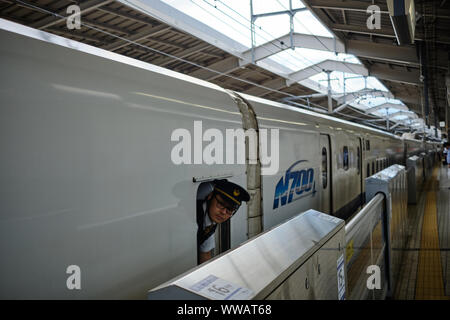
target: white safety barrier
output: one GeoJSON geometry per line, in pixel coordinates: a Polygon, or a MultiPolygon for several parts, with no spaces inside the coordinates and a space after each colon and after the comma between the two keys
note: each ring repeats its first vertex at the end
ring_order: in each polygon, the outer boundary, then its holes
{"type": "Polygon", "coordinates": [[[313,210],[309,210],[249,240],[240,246],[221,255],[150,291],[147,298],[154,300],[166,299],[183,300],[201,299],[218,300],[249,300],[278,299],[282,300],[301,299],[311,300],[324,299],[345,299],[346,295],[344,243],[345,245],[345,229],[343,220],[313,210]]]}
{"type": "Polygon", "coordinates": [[[389,167],[366,179],[366,199],[369,201],[380,193],[385,196],[386,208],[383,218],[383,233],[386,243],[386,276],[388,280],[387,295],[389,297],[393,295],[397,281],[403,253],[405,248],[407,235],[407,179],[405,167],[397,164],[389,167]]]}
{"type": "Polygon", "coordinates": [[[349,300],[382,299],[386,296],[387,290],[386,253],[387,247],[386,240],[383,234],[383,215],[385,211],[385,196],[379,193],[367,203],[359,213],[347,223],[345,228],[346,238],[346,261],[348,296],[349,300]],[[373,280],[368,278],[373,275],[373,280]]]}

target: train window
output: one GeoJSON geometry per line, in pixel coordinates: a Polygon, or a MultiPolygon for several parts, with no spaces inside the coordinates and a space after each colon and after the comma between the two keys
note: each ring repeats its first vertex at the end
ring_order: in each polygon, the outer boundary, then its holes
{"type": "Polygon", "coordinates": [[[366,150],[370,150],[370,140],[366,140],[366,150]]]}
{"type": "Polygon", "coordinates": [[[366,177],[369,177],[370,175],[370,163],[368,163],[367,166],[367,173],[366,177]]]}
{"type": "Polygon", "coordinates": [[[323,189],[326,189],[327,187],[327,163],[328,165],[327,156],[327,149],[324,147],[322,150],[322,166],[321,170],[322,174],[322,181],[323,189]]]}
{"type": "Polygon", "coordinates": [[[357,174],[360,175],[361,165],[360,159],[361,161],[360,152],[360,147],[357,147],[357,174]]]}
{"type": "Polygon", "coordinates": [[[348,147],[346,146],[344,146],[343,151],[343,166],[344,170],[348,170],[349,166],[349,156],[348,147]]]}
{"type": "Polygon", "coordinates": [[[372,175],[375,174],[375,162],[372,162],[372,175]]]}

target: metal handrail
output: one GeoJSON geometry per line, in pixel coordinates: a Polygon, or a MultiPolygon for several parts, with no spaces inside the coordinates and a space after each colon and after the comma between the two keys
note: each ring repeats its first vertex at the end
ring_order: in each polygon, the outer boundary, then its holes
{"type": "Polygon", "coordinates": [[[384,194],[380,193],[379,193],[368,203],[361,210],[355,217],[350,220],[348,224],[346,224],[345,229],[345,231],[347,235],[351,233],[351,232],[358,224],[367,214],[367,212],[371,211],[374,207],[376,207],[381,203],[384,201],[384,194]]]}

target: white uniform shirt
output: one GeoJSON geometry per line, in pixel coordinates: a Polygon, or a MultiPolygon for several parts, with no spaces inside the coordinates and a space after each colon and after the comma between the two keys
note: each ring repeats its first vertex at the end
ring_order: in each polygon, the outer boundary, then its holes
{"type": "MultiPolygon", "coordinates": [[[[211,236],[206,239],[200,246],[199,248],[201,252],[208,252],[215,248],[215,231],[211,236]]],[[[203,229],[210,225],[215,224],[210,218],[208,213],[206,209],[207,205],[206,200],[203,204],[203,211],[205,214],[203,225],[203,229]]]]}

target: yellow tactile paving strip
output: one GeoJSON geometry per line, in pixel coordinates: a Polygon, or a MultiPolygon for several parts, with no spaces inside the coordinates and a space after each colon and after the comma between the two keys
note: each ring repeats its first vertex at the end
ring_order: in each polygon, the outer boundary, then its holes
{"type": "Polygon", "coordinates": [[[418,271],[417,274],[415,299],[420,300],[429,300],[448,299],[444,293],[444,283],[443,278],[439,243],[437,219],[436,197],[437,187],[437,178],[438,168],[434,168],[432,178],[427,185],[427,191],[425,208],[423,220],[421,241],[420,245],[418,271]]]}

